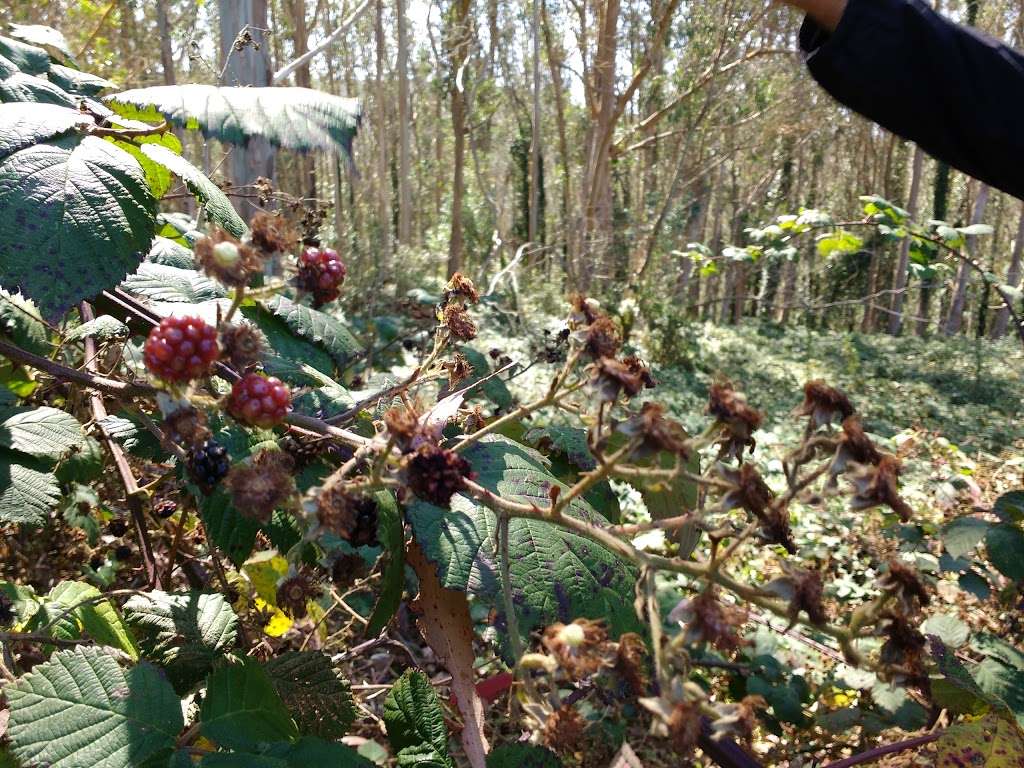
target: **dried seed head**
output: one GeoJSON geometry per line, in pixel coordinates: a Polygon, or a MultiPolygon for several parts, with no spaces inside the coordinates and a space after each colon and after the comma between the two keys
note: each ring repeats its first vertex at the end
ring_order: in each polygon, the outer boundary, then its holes
{"type": "Polygon", "coordinates": [[[184,446],[187,451],[210,438],[212,434],[207,425],[205,414],[190,405],[186,405],[173,411],[166,416],[163,422],[164,429],[168,437],[174,442],[184,446]]]}
{"type": "Polygon", "coordinates": [[[642,638],[637,633],[625,633],[619,637],[614,664],[615,671],[625,683],[630,693],[634,696],[644,696],[647,689],[647,648],[642,638]]]}
{"type": "Polygon", "coordinates": [[[274,510],[285,505],[296,492],[293,476],[294,462],[288,454],[278,450],[264,450],[252,457],[251,462],[235,465],[230,471],[225,482],[232,496],[234,506],[242,515],[261,522],[267,522],[274,510]]]}
{"type": "Polygon", "coordinates": [[[854,485],[855,493],[851,501],[851,509],[856,510],[870,509],[879,506],[887,506],[897,514],[902,522],[909,522],[914,512],[898,493],[898,480],[901,469],[901,462],[892,454],[883,454],[876,466],[862,465],[853,470],[850,478],[854,485]]]}
{"type": "Polygon", "coordinates": [[[747,616],[746,612],[736,607],[723,604],[718,598],[717,589],[711,586],[687,603],[683,614],[688,616],[684,642],[689,645],[709,644],[724,652],[730,652],[738,649],[746,643],[738,634],[739,628],[745,623],[747,616]]]}
{"type": "Polygon", "coordinates": [[[419,422],[415,414],[407,408],[400,406],[395,406],[384,413],[383,419],[388,432],[394,439],[399,448],[404,451],[411,451],[412,443],[421,431],[419,422]]]}
{"type": "Polygon", "coordinates": [[[690,756],[697,745],[702,729],[702,714],[700,704],[696,702],[682,702],[676,704],[667,722],[669,735],[673,748],[680,757],[690,756]]]}
{"type": "Polygon", "coordinates": [[[600,304],[595,300],[578,293],[570,296],[570,302],[572,310],[570,314],[569,321],[570,327],[574,330],[593,324],[598,318],[604,315],[600,308],[600,304]]]}
{"type": "Polygon", "coordinates": [[[253,324],[246,322],[239,322],[222,328],[220,332],[220,341],[222,349],[222,358],[239,373],[245,373],[260,361],[265,347],[264,336],[253,324]]]}
{"type": "Polygon", "coordinates": [[[795,623],[800,612],[805,612],[811,623],[817,626],[825,625],[827,618],[823,603],[823,581],[821,571],[814,570],[793,569],[790,575],[793,583],[793,596],[790,602],[789,611],[791,626],[795,623]]]}
{"type": "Polygon", "coordinates": [[[473,340],[477,334],[477,327],[469,315],[464,304],[456,303],[447,304],[442,311],[442,324],[446,327],[453,338],[463,341],[473,340]]]}
{"type": "Polygon", "coordinates": [[[448,389],[454,390],[464,381],[472,375],[474,370],[472,366],[463,354],[456,352],[453,356],[451,360],[446,362],[443,366],[448,373],[448,389]]]}
{"type": "Polygon", "coordinates": [[[260,211],[252,219],[250,223],[250,242],[266,256],[288,251],[297,243],[298,237],[285,220],[282,215],[260,211]]]}
{"type": "Polygon", "coordinates": [[[441,302],[446,304],[457,298],[475,304],[479,302],[479,293],[470,279],[458,272],[456,272],[450,279],[445,288],[441,302]]]}
{"type": "Polygon", "coordinates": [[[583,619],[578,619],[569,624],[556,623],[546,629],[542,639],[543,646],[558,660],[559,664],[569,677],[575,680],[581,679],[592,674],[606,665],[606,655],[608,651],[606,631],[600,622],[583,619]]]}
{"type": "Polygon", "coordinates": [[[727,737],[734,738],[749,744],[757,723],[756,710],[768,708],[767,702],[761,695],[748,695],[737,703],[718,704],[716,708],[719,715],[712,723],[712,738],[718,740],[727,737]]]}
{"type": "Polygon", "coordinates": [[[917,608],[929,605],[930,597],[925,586],[916,570],[897,558],[889,558],[887,571],[878,578],[877,585],[880,589],[893,595],[906,615],[912,614],[917,608]]]}
{"type": "Polygon", "coordinates": [[[349,494],[342,485],[332,486],[321,492],[317,500],[317,508],[318,520],[321,526],[335,533],[353,546],[372,546],[377,544],[378,503],[372,496],[349,494]]]}
{"type": "Polygon", "coordinates": [[[606,402],[615,402],[621,393],[627,397],[633,397],[645,388],[655,387],[656,383],[647,368],[635,357],[627,358],[621,362],[610,357],[604,357],[597,360],[592,368],[593,374],[589,384],[591,390],[597,397],[606,402]]]}
{"type": "Polygon", "coordinates": [[[475,476],[465,458],[454,452],[428,443],[421,446],[408,462],[406,469],[409,487],[418,498],[441,507],[448,507],[452,498],[462,487],[463,479],[471,479],[475,476]]]}
{"type": "Polygon", "coordinates": [[[804,388],[804,402],[793,412],[797,415],[810,417],[814,428],[830,424],[837,419],[841,421],[851,416],[855,410],[846,395],[842,392],[828,385],[822,380],[812,380],[805,383],[804,388]]]}
{"type": "Polygon", "coordinates": [[[601,315],[585,331],[585,348],[588,354],[595,360],[605,357],[613,358],[618,352],[621,342],[618,330],[614,322],[607,315],[601,315]]]}
{"type": "Polygon", "coordinates": [[[740,461],[745,449],[754,450],[756,443],[752,436],[753,432],[757,430],[763,422],[764,414],[748,405],[744,394],[735,390],[730,382],[716,382],[710,386],[707,413],[715,417],[722,428],[722,435],[719,440],[719,458],[735,458],[740,461]]]}
{"type": "Polygon", "coordinates": [[[879,662],[888,667],[902,667],[901,672],[913,678],[924,678],[924,652],[926,644],[926,637],[913,626],[907,618],[899,613],[891,611],[884,614],[875,631],[886,639],[880,649],[879,662]]]}
{"type": "Polygon", "coordinates": [[[331,569],[331,578],[334,585],[340,590],[346,589],[366,575],[367,571],[366,561],[359,554],[343,554],[334,559],[331,569]]]}
{"type": "Polygon", "coordinates": [[[320,592],[320,588],[310,582],[306,576],[299,574],[284,577],[277,585],[276,598],[277,606],[286,614],[294,619],[301,619],[306,617],[308,613],[308,601],[316,597],[320,592]]]}
{"type": "Polygon", "coordinates": [[[229,287],[244,287],[252,277],[262,271],[263,263],[261,254],[251,246],[243,244],[226,232],[218,229],[211,236],[200,239],[195,245],[194,252],[198,265],[207,275],[229,287]]]}
{"type": "Polygon", "coordinates": [[[638,437],[642,438],[641,444],[633,453],[634,458],[642,459],[662,451],[678,454],[685,459],[690,455],[686,443],[687,435],[681,424],[665,416],[665,408],[659,404],[647,402],[642,405],[641,411],[617,426],[617,431],[631,438],[638,437]]]}
{"type": "Polygon", "coordinates": [[[544,725],[544,738],[545,744],[557,752],[567,753],[577,751],[579,747],[586,725],[584,718],[571,706],[564,706],[549,715],[544,725]]]}

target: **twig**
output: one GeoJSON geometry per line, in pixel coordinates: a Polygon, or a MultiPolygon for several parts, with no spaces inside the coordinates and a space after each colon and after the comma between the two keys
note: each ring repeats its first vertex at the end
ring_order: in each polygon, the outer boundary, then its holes
{"type": "Polygon", "coordinates": [[[944,731],[939,731],[906,740],[878,747],[827,765],[823,768],[846,768],[874,761],[884,756],[917,748],[937,740],[943,735],[944,731]]]}
{"type": "Polygon", "coordinates": [[[121,398],[137,396],[153,396],[157,391],[155,387],[144,383],[128,383],[115,380],[87,371],[82,371],[68,367],[44,357],[36,355],[6,341],[0,339],[0,355],[48,374],[60,380],[79,384],[90,389],[121,398]]]}

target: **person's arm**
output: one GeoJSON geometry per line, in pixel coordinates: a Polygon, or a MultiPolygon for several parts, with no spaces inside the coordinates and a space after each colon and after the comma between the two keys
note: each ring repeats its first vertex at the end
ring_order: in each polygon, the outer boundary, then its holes
{"type": "Polygon", "coordinates": [[[936,13],[923,0],[786,0],[808,13],[799,36],[811,75],[837,100],[900,136],[918,143],[924,150],[964,172],[1024,200],[1024,55],[970,28],[957,25],[936,13]]]}

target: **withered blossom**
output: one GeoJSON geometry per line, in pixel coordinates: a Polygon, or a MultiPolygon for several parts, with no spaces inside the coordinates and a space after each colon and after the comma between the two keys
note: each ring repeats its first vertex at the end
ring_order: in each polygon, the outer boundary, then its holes
{"type": "Polygon", "coordinates": [[[647,402],[642,405],[641,410],[617,426],[617,431],[631,438],[641,438],[642,442],[632,454],[634,458],[642,459],[663,451],[677,454],[686,459],[689,455],[686,441],[687,437],[685,430],[679,422],[666,417],[664,407],[658,403],[647,402]]]}
{"type": "Polygon", "coordinates": [[[757,723],[756,711],[766,709],[768,705],[766,700],[760,695],[747,695],[740,702],[719,704],[715,707],[719,715],[711,724],[713,739],[718,740],[728,737],[749,743],[757,723]]]}
{"type": "Polygon", "coordinates": [[[719,441],[719,459],[734,458],[741,461],[745,449],[754,450],[756,442],[752,436],[763,422],[764,414],[748,405],[744,394],[735,390],[730,382],[716,382],[710,387],[708,404],[706,412],[714,417],[722,429],[722,435],[719,441]]]}
{"type": "Polygon", "coordinates": [[[454,338],[463,341],[469,341],[475,338],[477,334],[477,329],[476,325],[469,315],[464,304],[456,302],[446,305],[442,311],[442,323],[454,338]]]}
{"type": "Polygon", "coordinates": [[[260,211],[254,215],[250,223],[250,243],[267,256],[288,251],[298,242],[298,236],[280,214],[271,214],[265,211],[260,211]]]}
{"type": "Polygon", "coordinates": [[[876,465],[860,465],[852,469],[850,476],[855,492],[850,505],[852,510],[865,510],[880,506],[888,507],[897,514],[902,522],[909,522],[914,512],[898,493],[898,480],[901,469],[901,462],[892,454],[884,454],[876,465]]]}
{"type": "Polygon", "coordinates": [[[905,614],[911,614],[919,607],[929,606],[930,596],[920,576],[917,571],[904,562],[896,558],[890,558],[887,564],[887,570],[879,576],[876,583],[879,589],[892,594],[905,614]]]}
{"type": "Polygon", "coordinates": [[[247,463],[238,464],[232,467],[225,481],[235,507],[242,515],[261,522],[267,522],[274,510],[285,505],[296,492],[293,474],[294,462],[288,454],[279,450],[263,450],[257,454],[247,463]]]}
{"type": "Polygon", "coordinates": [[[633,397],[645,388],[654,387],[656,383],[647,368],[635,357],[627,358],[621,362],[613,358],[607,357],[598,360],[593,367],[593,374],[589,383],[592,392],[602,401],[613,402],[622,394],[628,397],[633,397]]]}
{"type": "Polygon", "coordinates": [[[263,266],[263,257],[256,249],[249,245],[244,244],[223,230],[217,229],[212,235],[201,239],[194,245],[194,255],[201,270],[209,276],[227,286],[236,288],[246,286],[252,277],[262,272],[263,266]]]}
{"type": "Polygon", "coordinates": [[[462,487],[463,479],[471,479],[475,476],[468,461],[459,454],[426,442],[416,451],[406,465],[406,472],[409,489],[419,498],[440,507],[448,507],[452,498],[462,487]]]}
{"type": "Polygon", "coordinates": [[[607,665],[607,656],[610,649],[607,642],[607,634],[602,622],[579,618],[569,624],[556,623],[546,628],[541,643],[555,658],[561,667],[570,678],[577,680],[587,677],[607,665]]]}
{"type": "Polygon", "coordinates": [[[833,490],[837,487],[837,477],[855,465],[875,465],[881,461],[882,455],[871,440],[865,433],[859,417],[855,415],[851,415],[842,421],[842,432],[837,443],[835,454],[828,468],[828,475],[827,488],[833,490]]]}
{"type": "Polygon", "coordinates": [[[327,488],[320,493],[317,499],[317,514],[319,524],[324,528],[331,531],[355,547],[364,546],[373,546],[377,544],[378,510],[378,503],[372,496],[348,493],[342,485],[335,485],[327,488]]]}
{"type": "Polygon", "coordinates": [[[820,626],[828,622],[823,602],[824,587],[822,573],[817,570],[801,569],[783,561],[784,575],[769,582],[764,588],[775,593],[788,600],[787,614],[789,619],[789,629],[797,623],[801,611],[805,613],[812,624],[820,626]]]}
{"type": "Polygon", "coordinates": [[[467,277],[460,273],[454,273],[445,287],[442,298],[442,303],[448,303],[455,298],[460,298],[474,304],[478,303],[480,298],[479,293],[472,281],[467,277]]]}
{"type": "Polygon", "coordinates": [[[604,357],[615,357],[621,345],[618,329],[610,317],[602,315],[595,320],[591,325],[587,327],[583,335],[585,351],[595,360],[604,357]]]}
{"type": "Polygon", "coordinates": [[[587,725],[586,721],[574,707],[564,705],[548,716],[544,726],[544,743],[557,752],[563,753],[574,752],[579,749],[581,740],[587,725]]]}
{"type": "Polygon", "coordinates": [[[739,608],[722,603],[718,597],[717,587],[710,585],[696,597],[680,605],[678,613],[686,624],[682,642],[686,645],[698,645],[706,643],[724,652],[735,651],[747,643],[739,636],[738,630],[747,620],[747,613],[739,608]]]}
{"type": "Polygon", "coordinates": [[[795,415],[811,417],[811,425],[815,428],[831,424],[835,420],[843,421],[854,414],[855,410],[847,397],[843,392],[828,385],[822,380],[810,380],[804,384],[804,402],[794,410],[795,415]]]}
{"type": "Polygon", "coordinates": [[[228,325],[220,329],[220,339],[222,350],[222,358],[239,373],[245,373],[260,361],[265,347],[265,340],[261,331],[253,324],[246,322],[241,322],[236,324],[228,325]]]}
{"type": "Polygon", "coordinates": [[[679,702],[674,707],[666,723],[671,744],[676,753],[682,757],[689,756],[697,746],[702,730],[702,713],[700,703],[695,701],[679,702]]]}
{"type": "Polygon", "coordinates": [[[302,574],[295,574],[283,578],[277,585],[276,596],[277,607],[292,619],[304,619],[308,614],[308,602],[320,594],[321,589],[302,574]]]}
{"type": "Polygon", "coordinates": [[[774,494],[753,465],[745,463],[736,468],[720,463],[716,467],[717,475],[733,486],[722,498],[722,505],[725,510],[740,508],[754,515],[761,523],[759,534],[768,543],[782,545],[790,554],[795,554],[797,550],[792,534],[787,509],[773,505],[774,494]]]}
{"type": "Polygon", "coordinates": [[[469,378],[473,373],[474,369],[467,359],[463,354],[456,352],[453,356],[451,360],[445,362],[443,367],[448,372],[448,388],[452,390],[456,389],[460,383],[469,378]]]}

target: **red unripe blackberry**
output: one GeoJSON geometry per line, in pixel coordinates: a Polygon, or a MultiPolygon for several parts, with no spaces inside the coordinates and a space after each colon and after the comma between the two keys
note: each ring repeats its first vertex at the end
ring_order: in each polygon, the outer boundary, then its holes
{"type": "Polygon", "coordinates": [[[197,317],[172,317],[166,318],[151,331],[144,346],[144,361],[148,370],[157,378],[170,382],[186,382],[206,375],[220,352],[216,329],[197,317]]]}
{"type": "Polygon", "coordinates": [[[300,291],[311,294],[317,306],[333,301],[338,297],[347,272],[346,266],[341,260],[337,252],[330,248],[319,249],[307,246],[299,256],[296,283],[300,291]]]}
{"type": "Polygon", "coordinates": [[[255,373],[251,373],[234,383],[227,405],[228,412],[238,420],[253,426],[268,428],[280,423],[291,410],[291,394],[289,388],[275,377],[268,377],[255,373]]]}

